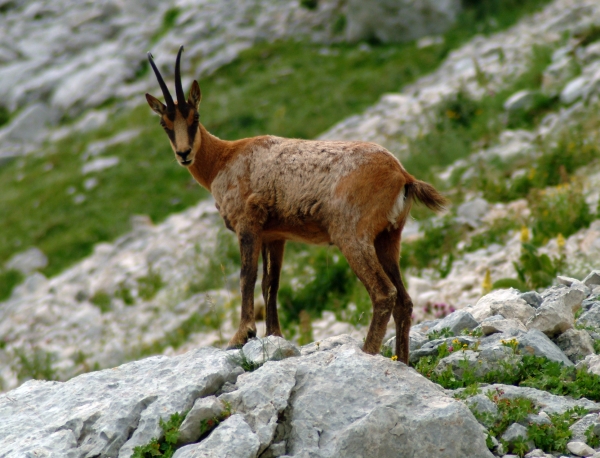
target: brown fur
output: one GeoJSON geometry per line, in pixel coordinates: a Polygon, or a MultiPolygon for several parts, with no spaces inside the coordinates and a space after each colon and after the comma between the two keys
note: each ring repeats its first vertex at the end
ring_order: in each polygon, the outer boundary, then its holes
{"type": "Polygon", "coordinates": [[[258,258],[262,251],[263,265],[262,291],[265,300],[267,335],[282,335],[275,306],[285,241],[292,240],[316,244],[333,244],[338,246],[367,290],[373,303],[373,316],[363,350],[372,354],[379,352],[389,318],[393,313],[397,331],[397,353],[400,361],[408,362],[408,338],[412,309],[412,303],[402,282],[399,266],[401,232],[414,200],[420,201],[436,212],[442,210],[447,201],[432,186],[411,176],[394,156],[381,146],[372,143],[337,141],[312,141],[264,136],[226,142],[213,136],[199,123],[195,132],[194,119],[200,100],[199,86],[194,81],[186,109],[169,112],[161,102],[147,94],[148,103],[161,117],[177,159],[187,167],[197,182],[213,194],[217,207],[227,226],[237,234],[240,243],[242,308],[239,329],[230,341],[229,346],[240,346],[257,333],[254,319],[254,287],[257,277],[258,258]]]}

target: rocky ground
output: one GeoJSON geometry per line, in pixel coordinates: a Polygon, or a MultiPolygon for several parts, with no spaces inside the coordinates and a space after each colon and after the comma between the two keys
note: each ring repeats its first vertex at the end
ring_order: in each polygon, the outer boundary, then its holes
{"type": "MultiPolygon", "coordinates": [[[[380,356],[365,356],[359,349],[366,328],[338,320],[331,311],[311,323],[314,343],[301,347],[281,340],[252,342],[239,353],[217,349],[236,329],[239,305],[237,270],[219,262],[236,251],[236,241],[223,227],[212,201],[204,201],[156,226],[145,216],[132,217],[132,231],[111,243],[98,244],[90,257],[49,280],[35,270],[45,266],[44,254],[33,249],[7,260],[6,267],[23,271],[28,277],[0,307],[0,388],[6,392],[0,399],[0,455],[95,456],[130,456],[134,448],[164,436],[158,419],[189,411],[181,429],[176,456],[217,456],[226,446],[233,456],[397,456],[400,449],[408,456],[600,456],[600,408],[600,274],[595,270],[600,252],[600,219],[563,240],[553,238],[539,248],[539,253],[562,258],[565,275],[554,280],[554,286],[524,293],[509,288],[488,293],[493,279],[514,278],[525,237],[521,228],[532,214],[531,200],[490,203],[479,192],[467,191],[448,216],[469,230],[461,246],[507,219],[515,222],[503,243],[491,243],[475,251],[463,250],[443,276],[436,269],[408,270],[409,291],[415,303],[415,324],[411,332],[411,364],[415,369],[380,356]]],[[[208,2],[200,9],[188,2],[177,2],[176,27],[154,36],[169,13],[169,4],[157,2],[129,4],[106,2],[68,8],[68,27],[53,20],[62,8],[54,2],[19,3],[2,15],[6,37],[32,29],[29,39],[9,46],[11,39],[0,42],[0,104],[22,113],[1,131],[1,157],[34,151],[41,142],[102,125],[112,112],[100,107],[69,126],[52,127],[61,116],[75,116],[116,96],[132,106],[153,81],[134,79],[134,65],[150,46],[156,55],[172,55],[181,42],[196,44],[186,49],[185,74],[204,75],[235,58],[240,51],[261,40],[295,36],[326,42],[336,39],[329,27],[345,3],[331,1],[317,11],[291,8],[289,2],[244,2],[240,9],[227,2],[208,2]],[[37,135],[24,143],[23,127],[37,135]],[[67,49],[78,57],[68,61],[62,53],[67,49]],[[142,13],[147,19],[143,26],[136,19],[142,13]]],[[[448,182],[458,174],[468,182],[477,160],[531,163],[542,154],[539,146],[597,116],[600,108],[600,41],[582,42],[577,34],[600,27],[600,8],[596,1],[559,0],[506,32],[476,39],[450,54],[440,68],[399,93],[386,95],[372,108],[337,125],[320,137],[370,140],[386,145],[402,158],[410,157],[412,141],[432,130],[434,115],[458,91],[478,101],[504,89],[530,66],[534,45],[553,48],[538,91],[518,91],[505,101],[503,117],[543,93],[558,101],[531,130],[505,129],[495,141],[443,170],[439,178],[448,182]]],[[[579,169],[574,179],[592,210],[598,208],[600,174],[594,164],[579,169]]],[[[408,243],[423,236],[422,226],[411,221],[403,236],[408,243]]],[[[91,155],[86,175],[108,166],[91,155]]],[[[394,326],[382,354],[392,356],[394,326]]],[[[126,141],[139,133],[130,130],[109,141],[126,141]]],[[[284,265],[284,277],[296,273],[296,265],[284,265]]],[[[512,172],[510,180],[529,172],[525,166],[512,172]]],[[[593,128],[587,142],[600,140],[593,128]]],[[[430,37],[420,43],[427,47],[436,41],[430,37]]]]}
{"type": "Polygon", "coordinates": [[[143,456],[154,447],[173,450],[175,457],[201,456],[270,457],[396,456],[485,457],[600,457],[600,403],[581,397],[581,393],[600,401],[600,356],[596,354],[600,344],[600,271],[594,271],[582,281],[559,277],[560,284],[541,293],[498,290],[483,297],[475,305],[411,328],[410,339],[412,368],[394,360],[392,338],[382,352],[391,358],[363,354],[360,342],[346,335],[326,338],[300,348],[278,336],[252,340],[240,350],[225,351],[206,346],[175,357],[155,356],[107,370],[81,375],[66,382],[30,381],[0,397],[0,450],[3,456],[143,456]],[[539,378],[530,370],[528,382],[482,384],[488,374],[501,382],[508,371],[532,359],[554,363],[563,372],[576,365],[572,382],[585,392],[572,391],[572,396],[556,396],[556,384],[533,389],[531,380],[547,383],[550,372],[539,378]],[[469,383],[466,388],[450,388],[456,381],[469,383]],[[429,363],[431,371],[422,370],[429,363]]]}
{"type": "MultiPolygon", "coordinates": [[[[227,340],[237,325],[237,272],[212,261],[217,249],[236,250],[234,238],[224,230],[211,202],[204,202],[155,226],[145,217],[132,218],[133,230],[116,241],[97,245],[93,255],[54,278],[47,279],[34,271],[45,264],[43,254],[32,250],[8,260],[6,265],[30,275],[0,307],[0,334],[2,341],[0,380],[4,389],[12,389],[33,375],[63,380],[95,368],[108,368],[148,354],[181,352],[227,340]]],[[[438,71],[420,80],[400,94],[385,96],[375,107],[334,127],[321,138],[350,138],[356,136],[377,141],[403,152],[398,135],[415,136],[428,129],[428,115],[449,95],[463,87],[474,97],[484,96],[477,78],[487,74],[489,90],[499,90],[527,67],[533,45],[556,45],[552,62],[545,71],[545,90],[556,92],[564,102],[532,131],[505,130],[494,145],[477,152],[475,156],[513,158],[538,155],[537,143],[584,117],[593,117],[598,107],[598,41],[583,45],[575,39],[561,43],[562,34],[585,30],[600,21],[600,7],[594,2],[560,0],[506,32],[476,39],[451,54],[438,71]],[[580,66],[576,76],[570,68],[580,66]]],[[[513,229],[504,245],[492,244],[473,252],[463,253],[443,279],[434,270],[408,271],[409,292],[415,303],[415,322],[431,316],[423,312],[435,304],[444,304],[445,311],[475,303],[485,291],[484,278],[489,270],[492,279],[515,277],[514,262],[520,257],[522,235],[513,229]]],[[[530,212],[526,200],[492,204],[475,194],[467,194],[464,203],[453,210],[452,217],[472,228],[471,236],[488,231],[497,221],[507,217],[523,222],[530,212]]],[[[553,240],[539,250],[552,255],[565,254],[566,271],[581,278],[593,267],[600,250],[600,228],[597,221],[566,239],[563,249],[553,240]]],[[[362,339],[365,329],[340,321],[329,311],[312,324],[313,336],[317,340],[332,334],[347,333],[362,339]]],[[[158,50],[176,46],[180,34],[191,33],[182,38],[195,38],[192,25],[201,19],[188,15],[205,13],[182,4],[177,23],[182,25],[156,41],[158,50]]],[[[592,207],[598,201],[598,174],[586,169],[580,172],[586,197],[592,207]]],[[[319,12],[295,12],[312,17],[307,30],[319,29],[317,22],[330,20],[336,5],[327,3],[319,12]]],[[[249,2],[247,10],[223,9],[218,11],[234,24],[245,23],[253,10],[249,2]]],[[[259,23],[276,25],[281,13],[276,5],[264,4],[259,23]]],[[[32,22],[52,17],[53,5],[30,12],[32,22]]],[[[454,163],[441,175],[448,176],[456,169],[468,176],[470,160],[454,163]]],[[[419,224],[409,224],[404,233],[405,241],[419,236],[419,224]]],[[[156,15],[155,22],[165,14],[161,6],[148,4],[149,11],[156,15]]],[[[261,27],[249,23],[248,44],[261,27]]],[[[61,34],[56,35],[57,43],[49,39],[37,45],[59,47],[61,34]]],[[[237,42],[225,31],[220,44],[237,42]]],[[[36,71],[53,73],[36,60],[36,71]]],[[[14,27],[19,27],[8,11],[5,20],[14,27]]],[[[103,17],[100,13],[87,20],[93,25],[103,17]]],[[[294,266],[284,265],[284,276],[292,274],[294,266]]],[[[230,33],[243,34],[244,27],[232,27],[230,33]]],[[[23,57],[22,66],[35,57],[23,57]]],[[[108,27],[112,23],[104,21],[97,27],[108,27]]],[[[49,135],[63,135],[62,128],[49,135]]],[[[10,94],[28,94],[25,89],[10,94]]],[[[133,92],[146,90],[135,85],[133,92]]],[[[82,55],[90,49],[81,45],[82,55]]],[[[262,300],[257,289],[257,304],[262,300]]]]}

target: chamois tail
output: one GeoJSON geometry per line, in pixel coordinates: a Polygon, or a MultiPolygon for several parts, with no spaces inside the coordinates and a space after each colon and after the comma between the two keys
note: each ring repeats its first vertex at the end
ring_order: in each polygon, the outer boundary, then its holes
{"type": "Polygon", "coordinates": [[[449,202],[446,198],[439,193],[432,185],[423,181],[416,180],[405,185],[406,198],[407,202],[411,202],[414,199],[422,203],[427,207],[437,213],[445,211],[449,202]]]}

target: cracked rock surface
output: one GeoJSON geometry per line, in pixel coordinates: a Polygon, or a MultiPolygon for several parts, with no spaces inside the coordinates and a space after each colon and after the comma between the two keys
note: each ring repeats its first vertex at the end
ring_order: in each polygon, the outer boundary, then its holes
{"type": "Polygon", "coordinates": [[[175,357],[153,357],[114,368],[82,375],[65,382],[30,381],[0,397],[0,457],[40,456],[65,457],[130,457],[135,446],[147,444],[153,437],[160,437],[159,419],[191,409],[197,400],[216,394],[221,402],[230,406],[232,414],[200,442],[182,447],[175,454],[176,458],[195,457],[237,457],[280,456],[309,457],[370,456],[492,457],[485,444],[485,435],[468,408],[404,364],[361,352],[359,341],[346,337],[323,341],[318,349],[280,361],[269,361],[254,372],[241,374],[230,352],[211,348],[198,349],[175,357]],[[234,390],[223,393],[221,389],[228,381],[234,390]]]}

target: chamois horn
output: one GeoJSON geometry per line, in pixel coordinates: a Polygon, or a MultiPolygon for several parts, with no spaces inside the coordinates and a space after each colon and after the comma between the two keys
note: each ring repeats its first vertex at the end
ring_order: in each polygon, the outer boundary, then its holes
{"type": "Polygon", "coordinates": [[[176,60],[175,71],[175,86],[178,105],[179,109],[185,112],[187,105],[182,85],[180,67],[180,61],[181,55],[185,47],[182,45],[179,50],[176,60]]]}
{"type": "Polygon", "coordinates": [[[174,110],[174,103],[171,95],[160,73],[153,60],[153,57],[150,51],[147,54],[150,63],[153,69],[158,81],[162,91],[167,106],[167,110],[172,111],[174,110]]]}

